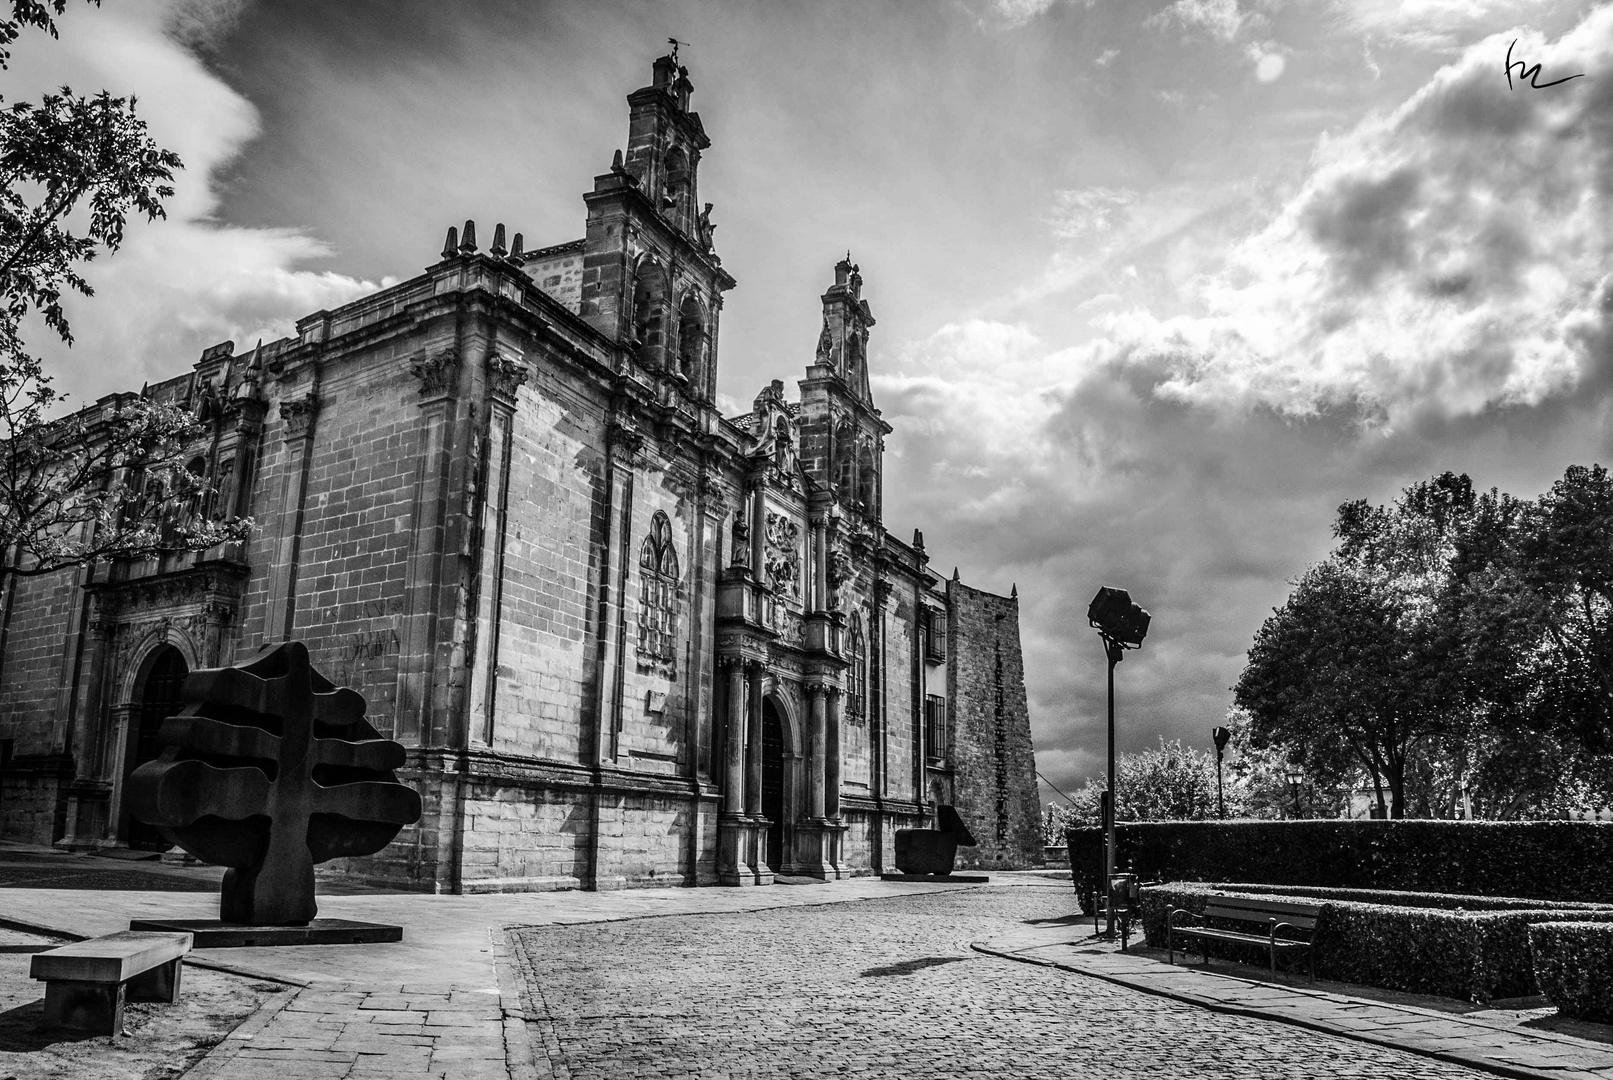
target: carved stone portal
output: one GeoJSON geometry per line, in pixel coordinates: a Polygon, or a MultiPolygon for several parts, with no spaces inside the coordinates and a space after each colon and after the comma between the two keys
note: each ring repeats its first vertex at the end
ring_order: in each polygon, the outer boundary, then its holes
{"type": "Polygon", "coordinates": [[[160,757],[135,769],[128,786],[132,814],[199,859],[228,867],[221,890],[220,918],[226,922],[262,926],[305,925],[316,916],[313,864],[335,858],[372,854],[387,846],[402,827],[420,819],[421,797],[391,774],[406,761],[403,745],[384,738],[363,718],[367,703],[357,691],[336,687],[310,667],[306,646],[294,641],[265,648],[241,666],[194,671],[185,679],[183,712],[164,721],[158,738],[166,745],[160,757]]]}

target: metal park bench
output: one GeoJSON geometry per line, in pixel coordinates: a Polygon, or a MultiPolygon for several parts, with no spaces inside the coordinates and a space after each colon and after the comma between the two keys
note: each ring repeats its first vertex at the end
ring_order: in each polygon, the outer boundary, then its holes
{"type": "Polygon", "coordinates": [[[181,957],[193,947],[191,933],[124,931],[38,953],[31,957],[30,977],[46,982],[44,1025],[111,1035],[121,1031],[124,1000],[176,1002],[181,980],[181,957]]]}
{"type": "Polygon", "coordinates": [[[1204,961],[1208,965],[1208,942],[1225,941],[1262,947],[1268,951],[1271,972],[1276,973],[1278,955],[1306,954],[1309,958],[1309,972],[1312,982],[1315,977],[1313,941],[1322,906],[1261,898],[1211,896],[1201,916],[1180,908],[1172,910],[1169,916],[1167,933],[1168,961],[1174,965],[1175,940],[1178,936],[1199,942],[1204,961]],[[1251,932],[1208,925],[1212,922],[1259,926],[1265,932],[1251,932]],[[1186,919],[1197,920],[1189,924],[1186,919]]]}

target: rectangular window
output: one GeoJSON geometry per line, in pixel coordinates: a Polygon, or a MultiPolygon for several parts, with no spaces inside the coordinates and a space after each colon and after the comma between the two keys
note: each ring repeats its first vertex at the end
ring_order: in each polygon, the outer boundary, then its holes
{"type": "Polygon", "coordinates": [[[946,711],[947,703],[945,698],[934,694],[926,696],[924,715],[925,728],[924,733],[927,760],[932,763],[945,763],[950,757],[950,747],[947,736],[946,711]]]}

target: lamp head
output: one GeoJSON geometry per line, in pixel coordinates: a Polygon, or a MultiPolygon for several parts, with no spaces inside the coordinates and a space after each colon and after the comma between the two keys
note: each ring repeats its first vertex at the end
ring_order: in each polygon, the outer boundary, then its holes
{"type": "Polygon", "coordinates": [[[1139,647],[1146,635],[1151,618],[1150,614],[1132,601],[1127,590],[1104,586],[1100,588],[1088,611],[1089,623],[1104,635],[1128,647],[1139,647]]]}

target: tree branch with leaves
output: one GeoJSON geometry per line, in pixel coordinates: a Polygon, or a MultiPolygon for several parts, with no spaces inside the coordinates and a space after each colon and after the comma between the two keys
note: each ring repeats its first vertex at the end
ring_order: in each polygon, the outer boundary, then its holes
{"type": "MultiPolygon", "coordinates": [[[[0,574],[42,574],[100,559],[144,558],[167,550],[200,550],[244,538],[250,522],[210,520],[195,511],[211,489],[205,478],[184,467],[185,449],[205,434],[202,424],[182,409],[134,395],[117,395],[62,419],[47,418],[62,401],[49,374],[24,343],[24,323],[33,315],[68,346],[74,338],[62,301],[67,294],[94,295],[82,269],[95,258],[120,248],[131,213],[160,220],[180,158],[154,143],[132,97],[82,96],[65,87],[38,102],[0,103],[0,421],[0,574]]],[[[10,48],[28,26],[56,35],[55,17],[66,10],[67,0],[12,0],[12,18],[0,20],[0,68],[9,62],[10,48]]]]}

